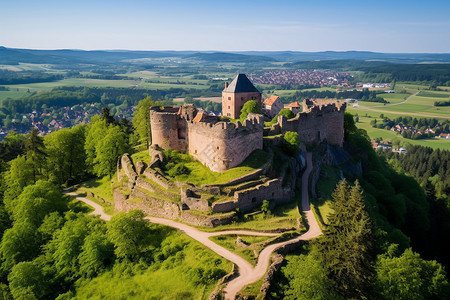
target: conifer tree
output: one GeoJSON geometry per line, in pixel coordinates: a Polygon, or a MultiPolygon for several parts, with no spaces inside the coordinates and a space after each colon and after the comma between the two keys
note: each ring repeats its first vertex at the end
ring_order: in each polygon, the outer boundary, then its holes
{"type": "Polygon", "coordinates": [[[45,162],[44,162],[46,155],[44,142],[43,138],[39,136],[37,131],[34,127],[27,135],[25,143],[26,153],[27,159],[31,161],[33,176],[34,184],[37,180],[36,177],[38,174],[38,170],[42,175],[42,167],[45,162]]]}
{"type": "Polygon", "coordinates": [[[374,238],[371,221],[364,205],[362,190],[357,180],[353,187],[350,187],[346,180],[342,180],[337,186],[335,191],[332,196],[334,201],[332,207],[334,211],[329,217],[329,225],[324,231],[324,235],[319,241],[319,253],[321,254],[322,262],[330,277],[336,284],[337,291],[343,296],[347,298],[364,298],[370,294],[370,284],[373,274],[373,242],[374,238]]]}

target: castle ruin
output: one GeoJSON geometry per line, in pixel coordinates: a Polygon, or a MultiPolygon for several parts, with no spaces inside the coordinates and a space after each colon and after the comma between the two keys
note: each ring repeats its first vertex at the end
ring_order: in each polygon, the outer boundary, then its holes
{"type": "MultiPolygon", "coordinates": [[[[196,109],[194,105],[188,104],[181,106],[168,106],[162,107],[154,106],[150,110],[152,145],[156,145],[164,149],[172,149],[180,151],[186,151],[213,171],[222,172],[237,166],[245,160],[254,150],[263,148],[263,134],[268,135],[283,134],[288,131],[298,132],[301,142],[308,144],[318,143],[325,141],[331,145],[342,146],[344,137],[344,115],[346,104],[344,100],[312,100],[304,99],[303,104],[303,111],[299,113],[293,118],[288,120],[285,116],[278,116],[278,123],[267,130],[264,129],[263,115],[251,114],[242,122],[238,121],[234,123],[227,119],[222,120],[218,117],[209,115],[204,111],[196,109]]],[[[234,118],[238,117],[243,104],[250,100],[254,100],[261,104],[261,94],[253,85],[244,74],[238,74],[229,86],[227,83],[222,93],[222,115],[234,118]]]]}

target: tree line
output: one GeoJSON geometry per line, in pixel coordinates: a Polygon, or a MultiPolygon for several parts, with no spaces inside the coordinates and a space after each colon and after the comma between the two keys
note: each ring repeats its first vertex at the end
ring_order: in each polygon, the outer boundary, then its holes
{"type": "MultiPolygon", "coordinates": [[[[141,211],[132,211],[115,215],[108,224],[95,216],[87,215],[88,210],[78,202],[73,202],[61,193],[61,187],[82,181],[94,175],[111,177],[115,172],[118,158],[125,152],[133,153],[131,146],[140,143],[150,142],[149,106],[157,104],[148,97],[138,103],[132,127],[126,120],[114,120],[107,108],[103,108],[101,116],[94,117],[90,124],[60,130],[41,138],[34,130],[25,135],[10,133],[0,144],[0,293],[4,299],[70,299],[76,296],[76,289],[107,273],[114,277],[138,275],[150,267],[170,269],[182,262],[186,240],[172,238],[176,231],[148,223],[141,211]]],[[[185,268],[183,272],[189,281],[200,287],[213,283],[226,274],[219,262],[207,255],[199,259],[201,266],[194,269],[185,268]]]]}
{"type": "MultiPolygon", "coordinates": [[[[352,160],[362,162],[363,174],[357,176],[344,172],[346,179],[338,183],[330,199],[331,212],[324,226],[322,236],[310,242],[297,254],[288,256],[270,291],[270,298],[275,299],[283,298],[290,299],[447,299],[450,294],[448,277],[443,265],[448,266],[448,236],[448,202],[436,207],[436,202],[428,197],[428,192],[421,187],[414,178],[407,175],[404,170],[387,162],[372,149],[366,131],[356,128],[352,115],[345,113],[345,148],[351,154],[352,160]],[[436,209],[444,210],[438,213],[436,209]]],[[[449,162],[447,155],[443,157],[441,152],[442,161],[449,162]]],[[[437,173],[443,169],[435,169],[437,173]]]]}
{"type": "Polygon", "coordinates": [[[49,82],[61,80],[64,78],[64,74],[51,74],[43,72],[17,72],[1,69],[0,70],[0,85],[26,84],[30,83],[49,82]]]}

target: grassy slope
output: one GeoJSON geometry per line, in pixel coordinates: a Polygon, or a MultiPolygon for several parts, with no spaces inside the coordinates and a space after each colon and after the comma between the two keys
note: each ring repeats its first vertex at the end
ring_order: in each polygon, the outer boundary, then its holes
{"type": "Polygon", "coordinates": [[[248,247],[240,247],[236,245],[237,235],[223,235],[217,236],[210,237],[211,240],[227,249],[236,253],[245,259],[252,264],[255,265],[257,261],[257,258],[253,250],[259,251],[261,247],[257,247],[256,243],[257,244],[265,241],[273,237],[261,236],[248,236],[242,235],[238,236],[245,242],[248,243],[248,247]]]}
{"type": "Polygon", "coordinates": [[[224,225],[213,228],[201,228],[202,230],[207,231],[219,231],[229,229],[242,229],[265,230],[273,230],[280,229],[289,230],[293,228],[297,228],[298,224],[297,221],[301,216],[298,210],[297,203],[296,201],[289,204],[283,205],[278,206],[274,208],[270,214],[266,215],[262,214],[263,213],[257,214],[251,213],[243,215],[239,220],[228,225],[224,225]]]}
{"type": "Polygon", "coordinates": [[[183,249],[162,262],[153,263],[150,267],[142,271],[135,275],[127,275],[123,272],[116,272],[110,271],[90,281],[84,282],[76,288],[77,299],[207,299],[209,295],[216,285],[216,281],[213,280],[203,284],[196,285],[191,278],[191,273],[194,268],[209,266],[214,266],[223,270],[227,273],[231,270],[231,263],[221,257],[194,240],[177,231],[173,235],[173,239],[185,244],[183,249]]]}
{"type": "Polygon", "coordinates": [[[186,165],[191,171],[189,175],[179,175],[174,177],[174,180],[186,182],[189,182],[197,186],[203,184],[213,184],[224,183],[226,182],[244,175],[256,170],[256,169],[260,167],[269,159],[269,155],[267,152],[260,150],[255,150],[244,162],[237,167],[231,169],[227,171],[219,173],[211,171],[209,168],[203,165],[197,161],[186,163],[186,165]]]}

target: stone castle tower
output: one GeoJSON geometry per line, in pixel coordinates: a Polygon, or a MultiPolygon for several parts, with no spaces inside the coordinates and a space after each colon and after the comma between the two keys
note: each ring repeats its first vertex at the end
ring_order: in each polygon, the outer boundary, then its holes
{"type": "Polygon", "coordinates": [[[245,74],[238,74],[229,85],[226,81],[224,90],[222,92],[222,115],[235,119],[239,118],[242,108],[245,103],[250,100],[254,100],[261,106],[261,93],[255,87],[245,74]]]}

